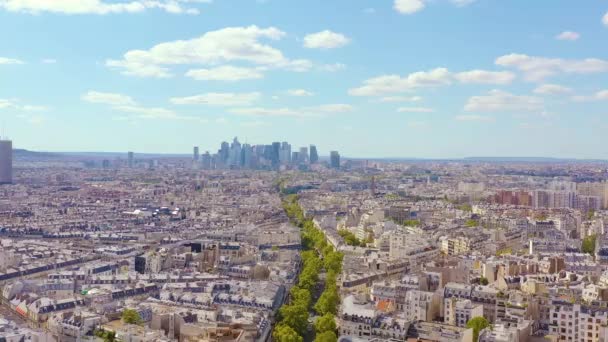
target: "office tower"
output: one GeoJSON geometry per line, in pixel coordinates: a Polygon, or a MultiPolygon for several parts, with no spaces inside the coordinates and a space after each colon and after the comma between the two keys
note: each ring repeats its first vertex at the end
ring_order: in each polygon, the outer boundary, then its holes
{"type": "Polygon", "coordinates": [[[132,152],[128,152],[128,166],[129,168],[133,168],[134,164],[134,153],[132,152]]]}
{"type": "Polygon", "coordinates": [[[279,142],[273,142],[272,145],[271,164],[275,167],[279,165],[280,159],[281,143],[279,142]]]}
{"type": "Polygon", "coordinates": [[[241,154],[241,145],[236,136],[233,140],[233,142],[230,147],[229,162],[229,166],[236,167],[240,166],[241,154]]]}
{"type": "Polygon", "coordinates": [[[291,161],[293,165],[298,165],[296,164],[300,163],[299,158],[300,160],[299,153],[300,152],[292,152],[292,154],[291,161]]]}
{"type": "Polygon", "coordinates": [[[108,169],[110,166],[110,161],[106,159],[102,161],[102,166],[104,169],[108,169]]]}
{"type": "Polygon", "coordinates": [[[280,163],[284,165],[286,165],[290,164],[291,158],[291,146],[288,142],[284,142],[281,144],[280,157],[280,163]]]}
{"type": "Polygon", "coordinates": [[[307,147],[301,147],[299,153],[299,159],[300,164],[303,164],[308,163],[309,160],[308,149],[307,147]]]}
{"type": "Polygon", "coordinates": [[[221,143],[221,147],[219,151],[218,150],[219,160],[217,160],[221,162],[221,164],[226,165],[228,162],[230,151],[230,147],[229,143],[224,141],[224,142],[221,143]]]}
{"type": "Polygon", "coordinates": [[[340,168],[340,155],[338,151],[331,151],[330,154],[330,166],[337,169],[340,168]]]}
{"type": "Polygon", "coordinates": [[[250,144],[243,144],[241,151],[241,159],[240,163],[243,168],[247,169],[251,168],[252,158],[252,148],[250,144]]]}
{"type": "Polygon", "coordinates": [[[194,161],[199,161],[199,147],[197,146],[196,145],[193,149],[193,157],[194,161]]]}
{"type": "Polygon", "coordinates": [[[317,149],[315,145],[310,145],[310,163],[313,164],[317,163],[318,161],[318,154],[317,149]]]}
{"type": "Polygon", "coordinates": [[[202,156],[202,168],[205,169],[212,169],[212,158],[209,152],[207,150],[202,156]]]}
{"type": "Polygon", "coordinates": [[[12,184],[12,166],[13,168],[12,161],[12,141],[8,140],[0,140],[0,184],[12,184]]]}

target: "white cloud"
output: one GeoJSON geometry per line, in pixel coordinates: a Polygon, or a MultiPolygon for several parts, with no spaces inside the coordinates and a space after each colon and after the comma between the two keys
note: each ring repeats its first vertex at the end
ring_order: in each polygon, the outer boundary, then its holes
{"type": "Polygon", "coordinates": [[[260,79],[264,77],[264,74],[260,71],[254,68],[237,67],[227,65],[208,69],[194,69],[187,71],[186,76],[198,80],[225,81],[236,81],[250,79],[260,79]]]}
{"type": "Polygon", "coordinates": [[[287,93],[288,95],[300,97],[313,96],[314,94],[314,93],[304,89],[291,89],[287,91],[287,93]]]}
{"type": "Polygon", "coordinates": [[[579,39],[580,38],[580,34],[576,32],[570,31],[564,31],[556,36],[555,39],[560,40],[575,41],[579,39]]]}
{"type": "Polygon", "coordinates": [[[532,96],[516,95],[500,90],[492,90],[486,95],[470,97],[464,108],[466,111],[473,112],[512,112],[523,111],[527,112],[534,111],[539,111],[543,109],[543,99],[541,98],[532,96]]]}
{"type": "Polygon", "coordinates": [[[465,84],[494,84],[501,85],[511,83],[516,76],[509,72],[497,72],[481,70],[473,70],[453,74],[447,68],[437,68],[432,70],[413,73],[403,77],[396,75],[385,75],[369,79],[364,82],[363,86],[349,90],[349,94],[353,96],[374,96],[404,92],[419,88],[444,86],[452,84],[455,81],[465,84]]]}
{"type": "Polygon", "coordinates": [[[425,5],[423,1],[421,0],[395,0],[394,3],[394,9],[398,12],[404,14],[412,14],[424,9],[425,5]]]}
{"type": "Polygon", "coordinates": [[[22,60],[10,58],[2,57],[0,57],[0,65],[18,64],[24,64],[24,62],[22,60]]]}
{"type": "Polygon", "coordinates": [[[608,26],[608,11],[604,16],[602,20],[603,24],[606,26],[608,26]]]}
{"type": "Polygon", "coordinates": [[[258,92],[252,92],[250,93],[208,93],[186,97],[175,97],[170,99],[171,103],[179,105],[200,105],[223,106],[247,106],[258,100],[262,95],[258,92]]]}
{"type": "Polygon", "coordinates": [[[93,91],[89,91],[81,97],[84,101],[92,103],[105,104],[113,106],[132,106],[137,103],[129,96],[121,94],[115,93],[109,93],[93,91]]]}
{"type": "Polygon", "coordinates": [[[329,49],[342,47],[346,45],[351,41],[344,35],[340,33],[336,33],[328,30],[325,30],[320,32],[309,34],[304,37],[304,47],[308,48],[317,49],[329,49]]]}
{"type": "Polygon", "coordinates": [[[44,64],[56,64],[57,62],[57,60],[55,59],[47,58],[40,61],[44,64]]]}
{"type": "Polygon", "coordinates": [[[346,65],[342,63],[334,63],[332,64],[327,64],[320,66],[320,69],[324,71],[332,72],[336,72],[342,70],[346,68],[346,65]]]}
{"type": "Polygon", "coordinates": [[[499,66],[515,68],[522,72],[528,81],[541,81],[547,77],[555,75],[559,73],[568,73],[583,74],[608,72],[608,61],[595,58],[590,58],[578,60],[570,60],[555,58],[550,58],[530,56],[522,54],[511,54],[498,57],[495,62],[499,66]]]}
{"type": "Polygon", "coordinates": [[[185,8],[180,3],[203,3],[208,1],[161,0],[139,0],[116,2],[112,2],[101,0],[0,0],[0,7],[11,12],[21,12],[35,14],[46,12],[72,15],[85,14],[94,14],[103,15],[117,13],[139,13],[149,9],[157,9],[174,14],[197,14],[200,12],[195,8],[185,8]]]}
{"type": "Polygon", "coordinates": [[[493,117],[477,115],[459,115],[454,118],[458,121],[465,121],[484,122],[490,122],[495,121],[493,117]]]}
{"type": "Polygon", "coordinates": [[[247,62],[267,68],[278,68],[301,72],[312,69],[312,63],[304,59],[290,59],[284,56],[281,51],[269,45],[262,43],[261,39],[279,40],[285,36],[285,32],[281,31],[274,27],[262,28],[255,26],[247,27],[230,27],[208,32],[201,36],[193,39],[172,41],[159,44],[148,50],[133,50],[126,52],[121,60],[107,60],[106,65],[113,68],[122,69],[124,74],[145,77],[154,77],[163,78],[173,76],[168,66],[196,64],[200,65],[214,65],[224,62],[247,62]]]}
{"type": "Polygon", "coordinates": [[[543,84],[534,89],[534,93],[538,94],[549,95],[554,95],[567,94],[572,92],[572,89],[567,87],[555,84],[543,84]]]}
{"type": "Polygon", "coordinates": [[[349,90],[349,94],[355,96],[373,96],[385,94],[396,93],[423,87],[432,87],[436,86],[447,85],[451,83],[451,76],[449,72],[446,68],[438,68],[424,72],[416,72],[404,77],[397,75],[385,75],[366,80],[363,86],[349,90]]]}
{"type": "Polygon", "coordinates": [[[455,78],[462,83],[469,84],[469,83],[482,84],[496,84],[500,85],[509,84],[515,79],[515,75],[510,72],[497,72],[481,70],[470,70],[472,71],[461,72],[454,75],[455,78]]]}
{"type": "Polygon", "coordinates": [[[411,97],[405,96],[387,96],[389,97],[384,97],[379,100],[381,102],[385,102],[389,103],[396,102],[417,102],[422,100],[422,97],[418,96],[409,96],[411,97]]]}
{"type": "Polygon", "coordinates": [[[573,100],[577,102],[599,101],[604,100],[608,100],[608,89],[604,90],[601,90],[589,96],[583,96],[579,95],[577,96],[573,96],[572,99],[573,100]]]}
{"type": "Polygon", "coordinates": [[[397,109],[397,112],[404,113],[430,113],[434,112],[434,109],[430,108],[422,107],[401,107],[397,109]]]}
{"type": "Polygon", "coordinates": [[[7,109],[19,111],[24,112],[36,112],[47,111],[49,108],[45,106],[35,105],[24,104],[21,100],[12,98],[14,99],[0,99],[0,109],[7,109]]]}
{"type": "Polygon", "coordinates": [[[150,107],[142,106],[130,96],[117,93],[108,93],[93,91],[89,91],[81,97],[82,100],[87,102],[99,104],[104,104],[109,106],[114,110],[132,114],[132,116],[121,117],[119,120],[135,122],[136,119],[166,119],[186,121],[206,122],[208,120],[196,117],[179,115],[175,111],[160,107],[150,107]]]}
{"type": "Polygon", "coordinates": [[[313,107],[295,108],[289,108],[285,107],[281,108],[265,108],[261,107],[243,108],[239,108],[231,109],[230,112],[235,114],[253,116],[266,116],[289,117],[322,117],[328,114],[330,114],[350,112],[354,110],[353,106],[346,104],[326,104],[313,107]]]}

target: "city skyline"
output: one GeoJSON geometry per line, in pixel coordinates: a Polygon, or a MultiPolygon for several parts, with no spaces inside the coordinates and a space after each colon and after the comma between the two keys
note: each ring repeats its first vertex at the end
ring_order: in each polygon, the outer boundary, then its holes
{"type": "Polygon", "coordinates": [[[0,126],[17,148],[55,152],[135,151],[147,153],[187,153],[193,146],[210,147],[226,136],[240,136],[249,141],[289,141],[300,147],[311,141],[329,149],[354,158],[459,158],[475,156],[608,159],[602,138],[608,123],[606,116],[608,57],[602,47],[608,36],[608,6],[592,0],[583,6],[566,1],[545,2],[439,1],[412,0],[309,2],[294,5],[273,1],[241,1],[237,12],[229,1],[158,1],[154,3],[94,0],[80,6],[70,1],[37,1],[0,0],[0,30],[13,32],[0,49],[0,75],[11,84],[0,91],[0,126]],[[47,32],[50,40],[41,37],[38,32],[47,32]]]}

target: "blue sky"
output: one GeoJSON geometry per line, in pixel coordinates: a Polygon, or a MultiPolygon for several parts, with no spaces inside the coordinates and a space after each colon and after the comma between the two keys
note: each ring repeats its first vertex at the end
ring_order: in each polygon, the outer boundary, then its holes
{"type": "Polygon", "coordinates": [[[49,151],[120,151],[188,153],[194,145],[215,152],[220,142],[238,135],[241,141],[261,143],[286,140],[297,146],[315,144],[324,156],[332,149],[354,157],[413,157],[446,158],[470,156],[545,156],[608,159],[605,138],[608,127],[608,5],[605,1],[525,0],[308,0],[304,1],[280,0],[0,0],[0,123],[17,147],[49,151]]]}

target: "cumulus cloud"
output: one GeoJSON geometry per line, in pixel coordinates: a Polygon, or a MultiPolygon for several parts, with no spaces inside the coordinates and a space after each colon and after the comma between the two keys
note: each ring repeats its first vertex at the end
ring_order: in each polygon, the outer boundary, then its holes
{"type": "Polygon", "coordinates": [[[603,24],[606,26],[608,26],[608,11],[604,16],[602,20],[603,24]]]}
{"type": "Polygon", "coordinates": [[[430,113],[434,112],[434,109],[425,107],[401,107],[397,109],[397,112],[404,113],[430,113]]]}
{"type": "Polygon", "coordinates": [[[25,104],[19,99],[10,98],[12,99],[0,99],[0,109],[7,109],[19,111],[24,112],[39,112],[48,110],[49,107],[38,105],[25,104]]]}
{"type": "Polygon", "coordinates": [[[355,96],[373,96],[385,94],[396,93],[424,87],[432,87],[451,84],[451,75],[447,68],[437,68],[432,70],[412,73],[404,77],[397,75],[385,75],[366,80],[362,86],[358,88],[350,89],[348,94],[355,96]]]}
{"type": "Polygon", "coordinates": [[[595,58],[579,59],[581,60],[571,59],[550,58],[530,56],[523,54],[508,54],[500,57],[496,59],[495,63],[500,66],[514,68],[522,72],[526,80],[531,81],[541,81],[546,78],[561,73],[567,73],[584,74],[608,72],[608,61],[595,58]]]}
{"type": "Polygon", "coordinates": [[[210,1],[167,0],[144,0],[113,2],[100,0],[0,0],[0,8],[4,9],[11,12],[20,12],[34,14],[46,12],[72,15],[87,14],[92,14],[103,15],[117,13],[139,13],[149,9],[157,9],[174,14],[199,14],[198,8],[185,8],[181,3],[205,3],[210,1]]]}
{"type": "Polygon", "coordinates": [[[208,93],[186,97],[174,97],[170,99],[170,102],[177,105],[199,105],[222,106],[247,106],[258,100],[262,95],[258,92],[252,92],[250,93],[208,93]]]}
{"type": "Polygon", "coordinates": [[[608,89],[604,90],[601,90],[591,95],[584,96],[582,95],[572,96],[572,100],[579,102],[598,101],[604,100],[608,100],[608,89]]]}
{"type": "Polygon", "coordinates": [[[567,94],[572,92],[572,89],[567,87],[555,84],[543,84],[534,89],[534,93],[538,94],[547,95],[558,95],[567,94]]]}
{"type": "Polygon", "coordinates": [[[410,91],[419,88],[444,86],[452,84],[456,81],[465,84],[494,84],[498,85],[509,84],[515,79],[515,75],[509,72],[496,72],[481,70],[474,70],[452,74],[447,68],[437,68],[427,71],[416,72],[403,77],[396,75],[385,75],[366,80],[361,87],[350,89],[349,94],[355,96],[373,96],[410,91]]]}
{"type": "Polygon", "coordinates": [[[544,102],[542,98],[532,96],[516,95],[500,90],[491,90],[487,95],[475,96],[469,98],[464,108],[466,111],[473,112],[514,112],[521,111],[526,112],[542,110],[544,102]]]}
{"type": "Polygon", "coordinates": [[[495,84],[500,85],[509,84],[515,79],[515,75],[510,72],[496,72],[481,70],[470,70],[472,71],[461,72],[454,75],[455,78],[462,83],[469,84],[469,83],[482,84],[495,84]]]}
{"type": "Polygon", "coordinates": [[[108,105],[113,110],[131,114],[133,115],[131,116],[122,117],[119,119],[133,122],[137,119],[165,119],[187,121],[207,122],[206,120],[198,117],[180,115],[173,110],[160,107],[147,107],[141,105],[131,97],[127,95],[116,93],[110,93],[94,91],[90,91],[81,96],[81,100],[91,103],[108,105]]]}
{"type": "Polygon", "coordinates": [[[396,102],[417,102],[422,100],[422,97],[418,96],[389,96],[379,99],[380,102],[385,102],[389,103],[396,102]]]}
{"type": "Polygon", "coordinates": [[[417,12],[420,11],[425,8],[425,3],[421,0],[395,0],[394,3],[394,9],[398,12],[404,14],[412,14],[417,12]]]}
{"type": "Polygon", "coordinates": [[[329,49],[342,47],[346,45],[351,41],[344,35],[340,33],[336,33],[329,30],[325,30],[320,32],[309,34],[304,37],[304,47],[308,48],[317,49],[329,49]]]}
{"type": "Polygon", "coordinates": [[[171,41],[159,44],[147,50],[132,50],[125,53],[122,59],[116,60],[107,60],[106,65],[112,68],[120,69],[124,74],[145,77],[165,78],[173,75],[169,67],[176,65],[215,65],[226,62],[245,62],[267,68],[278,68],[301,72],[312,69],[312,63],[304,59],[289,59],[279,50],[261,41],[262,39],[279,40],[285,36],[285,32],[273,27],[263,28],[255,26],[247,27],[230,27],[208,32],[197,38],[186,40],[171,41]]]}
{"type": "Polygon", "coordinates": [[[348,104],[325,104],[320,106],[297,108],[290,108],[286,107],[280,108],[266,108],[262,107],[240,108],[231,109],[230,112],[234,114],[253,116],[266,116],[289,117],[322,117],[329,114],[342,113],[350,112],[354,110],[354,107],[348,104]]]}
{"type": "Polygon", "coordinates": [[[287,91],[287,93],[288,95],[300,97],[313,96],[314,94],[314,93],[304,89],[291,89],[287,91]]]}
{"type": "Polygon", "coordinates": [[[24,64],[25,63],[21,60],[12,58],[0,57],[0,65],[20,64],[24,64]]]}
{"type": "Polygon", "coordinates": [[[570,31],[564,31],[556,36],[555,39],[559,40],[574,41],[578,40],[580,38],[580,34],[576,32],[570,31]]]}
{"type": "Polygon", "coordinates": [[[204,69],[194,69],[187,71],[185,75],[196,80],[221,81],[237,81],[249,79],[260,79],[264,77],[264,75],[260,70],[253,68],[238,67],[226,65],[214,68],[204,69]]]}

